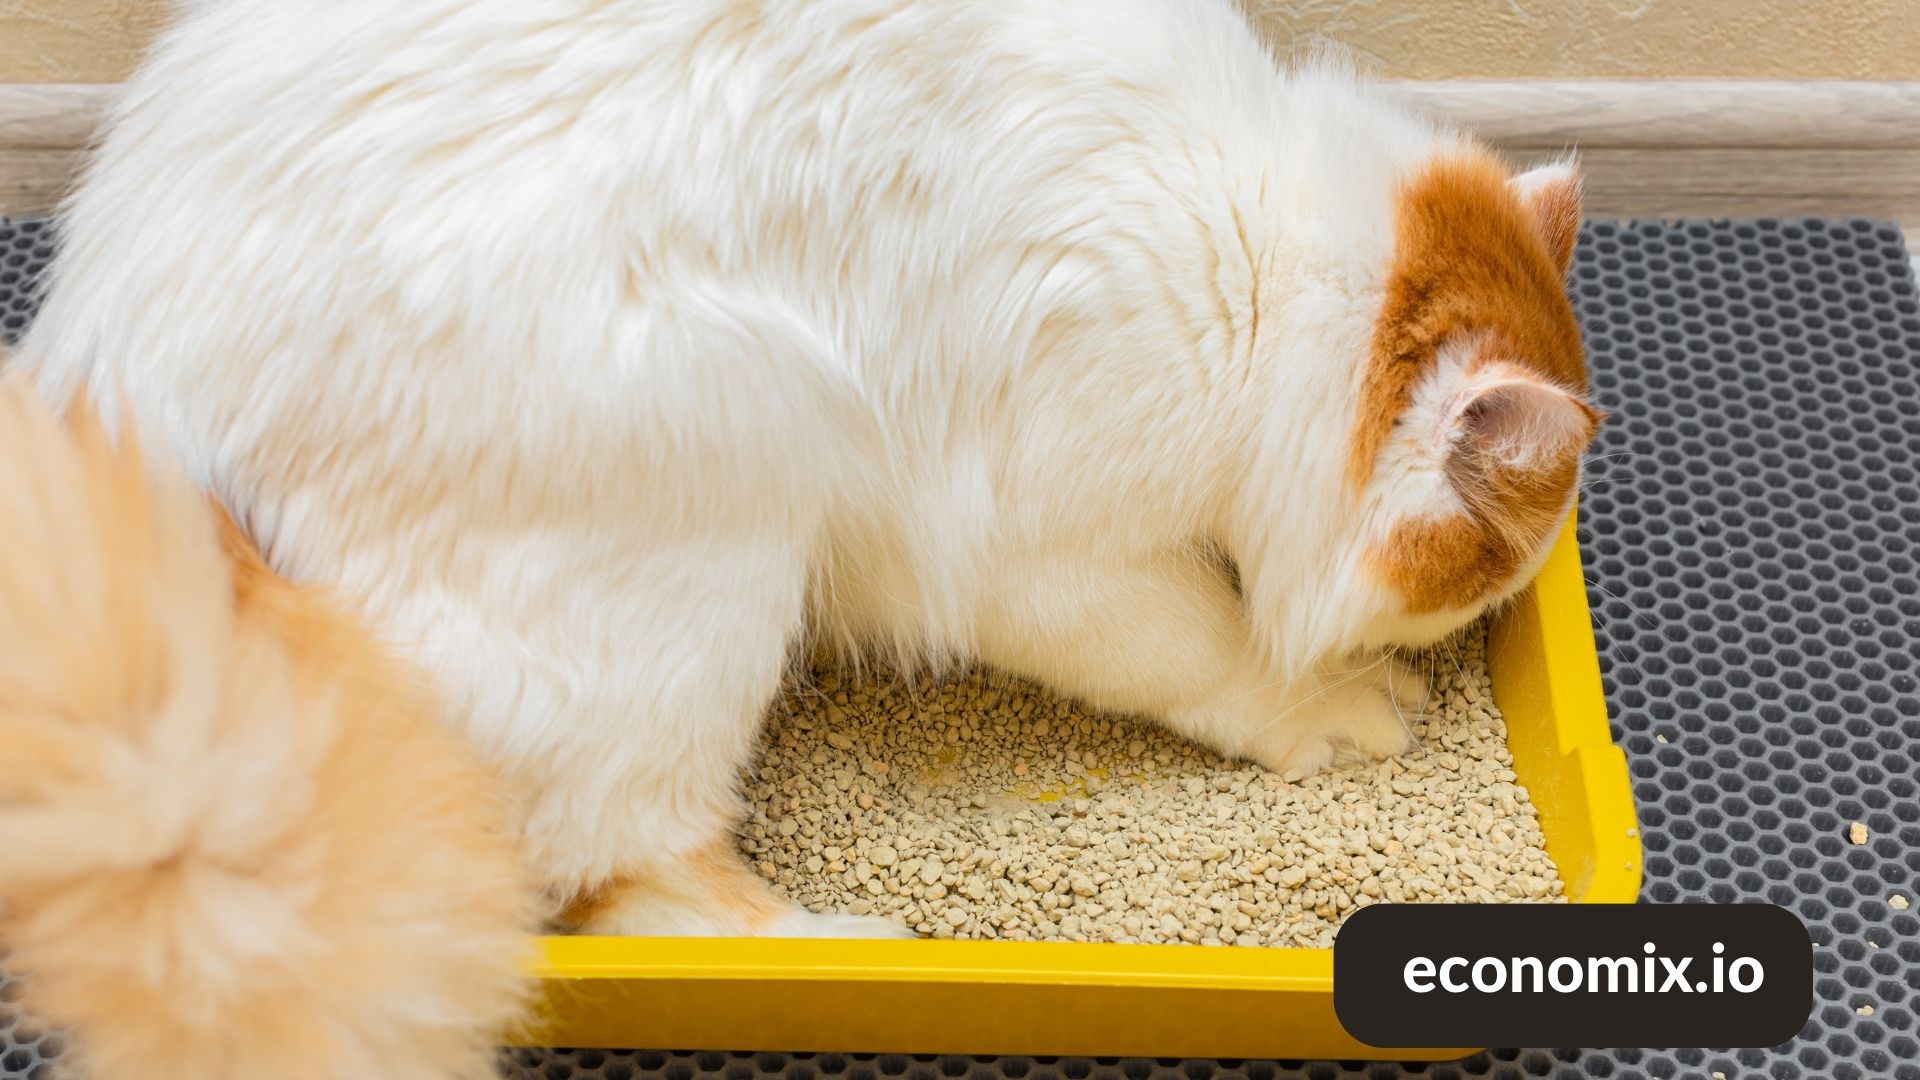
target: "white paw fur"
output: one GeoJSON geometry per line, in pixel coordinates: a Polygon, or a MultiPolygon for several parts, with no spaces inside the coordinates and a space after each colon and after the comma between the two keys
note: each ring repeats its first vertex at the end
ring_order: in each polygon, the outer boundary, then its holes
{"type": "Polygon", "coordinates": [[[1374,661],[1359,669],[1316,676],[1297,689],[1275,718],[1248,741],[1244,755],[1272,771],[1311,774],[1339,765],[1366,763],[1402,753],[1413,747],[1412,722],[1426,702],[1427,680],[1395,660],[1374,661]]]}
{"type": "Polygon", "coordinates": [[[817,913],[798,908],[767,926],[760,936],[782,938],[911,939],[919,937],[907,927],[878,916],[864,916],[839,913],[817,913]]]}

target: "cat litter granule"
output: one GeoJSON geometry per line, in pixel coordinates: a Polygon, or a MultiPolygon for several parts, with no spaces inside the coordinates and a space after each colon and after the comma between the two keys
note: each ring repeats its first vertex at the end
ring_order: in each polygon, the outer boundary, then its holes
{"type": "Polygon", "coordinates": [[[795,681],[774,708],[748,791],[752,812],[741,833],[742,850],[779,892],[813,910],[882,915],[931,937],[1329,947],[1345,914],[1375,901],[1560,901],[1564,895],[1526,791],[1515,782],[1501,717],[1492,703],[1481,625],[1419,660],[1434,684],[1427,711],[1407,718],[1419,741],[1416,750],[1387,761],[1304,778],[1223,759],[1144,720],[1094,712],[1025,681],[978,669],[946,679],[902,679],[883,669],[858,677],[827,667],[795,681]]]}

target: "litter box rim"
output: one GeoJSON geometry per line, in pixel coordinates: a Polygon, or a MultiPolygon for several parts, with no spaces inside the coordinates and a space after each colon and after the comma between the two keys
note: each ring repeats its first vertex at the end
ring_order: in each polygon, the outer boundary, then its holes
{"type": "MultiPolygon", "coordinates": [[[[925,940],[880,941],[701,938],[544,937],[529,964],[539,984],[535,1017],[511,1042],[539,1046],[916,1053],[1242,1058],[1450,1060],[1478,1047],[1376,1049],[1349,1037],[1332,1013],[1332,950],[1092,943],[925,940]]],[[[1611,740],[1572,513],[1534,583],[1494,618],[1487,647],[1496,703],[1507,718],[1515,771],[1538,809],[1543,833],[1572,903],[1632,903],[1640,887],[1641,855],[1625,755],[1611,740]]]]}

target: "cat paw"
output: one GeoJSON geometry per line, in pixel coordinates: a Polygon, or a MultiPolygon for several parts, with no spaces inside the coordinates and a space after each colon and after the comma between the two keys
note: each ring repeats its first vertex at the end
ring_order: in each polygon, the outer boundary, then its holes
{"type": "Polygon", "coordinates": [[[1423,712],[1432,696],[1433,683],[1432,677],[1399,660],[1389,657],[1381,664],[1380,673],[1376,682],[1407,718],[1423,712]]]}
{"type": "Polygon", "coordinates": [[[864,916],[839,913],[814,913],[801,908],[796,908],[758,931],[758,936],[786,938],[889,939],[911,939],[919,936],[906,927],[879,916],[864,916]]]}
{"type": "Polygon", "coordinates": [[[1275,724],[1276,730],[1264,733],[1240,755],[1271,772],[1284,775],[1295,774],[1306,776],[1323,772],[1334,766],[1336,747],[1328,732],[1292,722],[1292,718],[1284,717],[1275,724]]]}
{"type": "Polygon", "coordinates": [[[1287,708],[1253,742],[1246,757],[1275,772],[1309,775],[1340,766],[1372,762],[1411,750],[1414,743],[1410,720],[1422,709],[1427,697],[1427,680],[1403,665],[1390,661],[1375,673],[1326,677],[1287,708]]]}
{"type": "Polygon", "coordinates": [[[1409,751],[1414,744],[1410,718],[1417,713],[1424,700],[1424,694],[1406,698],[1397,694],[1389,687],[1365,686],[1356,689],[1338,715],[1329,719],[1337,728],[1330,734],[1335,747],[1335,762],[1341,764],[1369,763],[1409,751]]]}

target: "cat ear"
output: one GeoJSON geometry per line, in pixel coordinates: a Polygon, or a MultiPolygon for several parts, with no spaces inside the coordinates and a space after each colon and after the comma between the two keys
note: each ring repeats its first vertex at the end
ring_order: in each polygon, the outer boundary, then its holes
{"type": "Polygon", "coordinates": [[[1547,470],[1576,458],[1590,442],[1605,414],[1559,386],[1518,375],[1478,385],[1453,415],[1449,433],[1459,460],[1469,460],[1482,469],[1490,467],[1512,470],[1547,470]]]}
{"type": "Polygon", "coordinates": [[[1578,235],[1581,216],[1582,183],[1577,167],[1569,161],[1537,167],[1511,178],[1510,186],[1532,219],[1559,271],[1564,275],[1570,266],[1578,235]]]}

